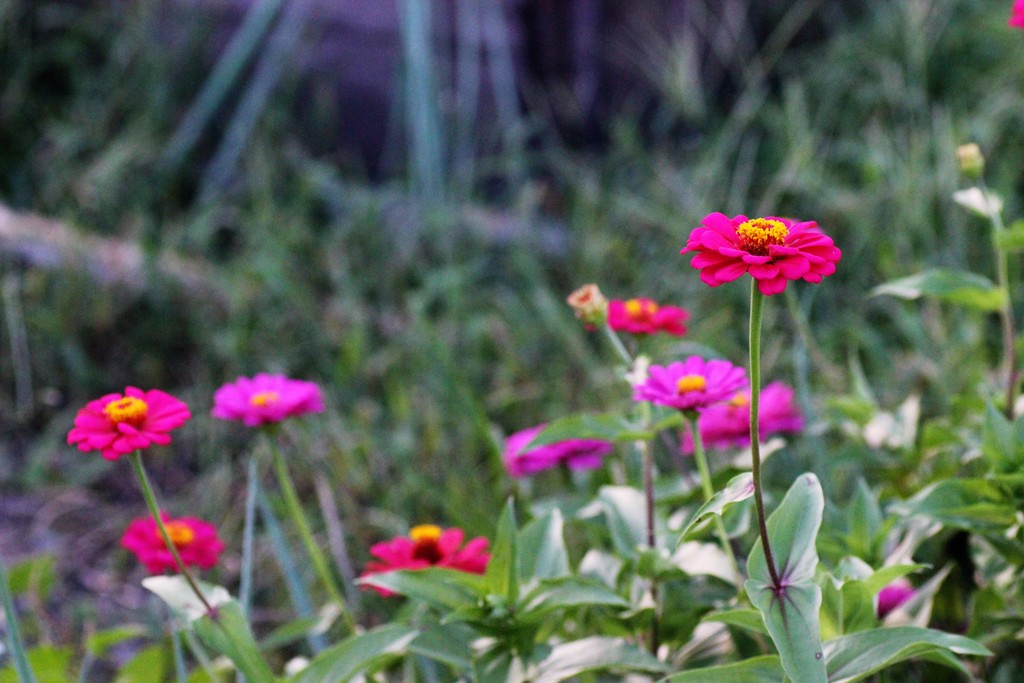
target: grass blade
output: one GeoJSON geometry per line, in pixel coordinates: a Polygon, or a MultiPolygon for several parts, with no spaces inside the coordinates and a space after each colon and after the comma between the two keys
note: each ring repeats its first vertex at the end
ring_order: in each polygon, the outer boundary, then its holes
{"type": "Polygon", "coordinates": [[[9,646],[12,656],[14,669],[17,674],[20,683],[36,683],[36,678],[29,665],[24,644],[22,640],[16,614],[13,597],[10,588],[6,571],[0,559],[0,600],[2,600],[5,618],[7,625],[9,646]]]}

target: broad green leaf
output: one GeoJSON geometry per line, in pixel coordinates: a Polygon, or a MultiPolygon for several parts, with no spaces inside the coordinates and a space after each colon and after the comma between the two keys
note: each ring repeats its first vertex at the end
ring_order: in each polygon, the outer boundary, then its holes
{"type": "Polygon", "coordinates": [[[229,658],[246,678],[249,683],[273,683],[276,679],[259,648],[251,631],[238,601],[232,600],[217,607],[217,612],[215,616],[206,615],[192,622],[192,626],[196,634],[204,644],[229,658]]]}
{"type": "MultiPolygon", "coordinates": [[[[30,680],[36,683],[66,683],[72,679],[69,670],[71,655],[71,648],[48,646],[36,646],[26,652],[26,657],[29,666],[35,677],[30,680]]],[[[0,672],[0,683],[25,683],[12,667],[4,667],[0,672]]]]}
{"type": "Polygon", "coordinates": [[[55,579],[55,568],[56,558],[52,555],[39,555],[24,560],[10,567],[8,577],[11,592],[14,596],[18,596],[29,591],[35,591],[44,603],[47,599],[55,579]]]}
{"type": "Polygon", "coordinates": [[[768,635],[761,613],[757,609],[743,608],[736,608],[728,610],[711,612],[703,616],[701,622],[717,622],[746,629],[750,631],[763,634],[768,635]]]}
{"type": "Polygon", "coordinates": [[[1015,425],[989,403],[986,403],[982,447],[982,454],[995,471],[1000,472],[1015,469],[1020,460],[1021,452],[1015,425]]]}
{"type": "Polygon", "coordinates": [[[602,486],[599,492],[598,499],[603,509],[610,534],[616,550],[621,556],[628,557],[636,555],[638,546],[646,545],[646,503],[642,492],[635,488],[624,486],[602,486]]]}
{"type": "Polygon", "coordinates": [[[754,491],[752,473],[744,472],[732,478],[723,490],[717,492],[706,502],[700,507],[689,522],[683,529],[680,535],[678,543],[688,540],[693,530],[704,521],[713,516],[722,516],[725,510],[735,504],[751,497],[754,491]]]}
{"type": "Polygon", "coordinates": [[[375,670],[389,663],[396,657],[405,653],[409,646],[419,634],[415,628],[397,624],[388,624],[364,633],[352,636],[329,648],[313,659],[307,668],[293,678],[293,683],[324,683],[328,681],[351,681],[359,673],[375,670]]]}
{"type": "Polygon", "coordinates": [[[863,583],[872,594],[877,594],[880,590],[899,578],[928,568],[928,565],[920,564],[907,564],[903,565],[893,565],[879,569],[863,580],[863,583]]]}
{"type": "Polygon", "coordinates": [[[644,429],[639,425],[633,424],[619,414],[610,413],[597,415],[589,414],[575,415],[561,418],[550,423],[523,449],[527,451],[537,447],[570,439],[596,439],[608,441],[626,441],[649,440],[657,433],[652,429],[644,429]]]}
{"type": "Polygon", "coordinates": [[[971,639],[930,629],[909,626],[864,631],[842,637],[825,643],[824,648],[827,663],[829,683],[850,683],[867,677],[898,662],[940,651],[947,651],[959,655],[992,656],[991,652],[981,644],[971,639]]]}
{"type": "Polygon", "coordinates": [[[110,647],[131,639],[142,637],[148,633],[148,629],[140,624],[129,624],[122,626],[98,631],[89,635],[85,643],[86,650],[95,657],[102,657],[110,647]]]}
{"type": "Polygon", "coordinates": [[[375,586],[411,598],[416,599],[443,610],[451,610],[476,604],[479,598],[486,593],[486,582],[482,576],[445,568],[434,567],[418,570],[400,570],[368,575],[357,580],[357,584],[375,586]]]}
{"type": "Polygon", "coordinates": [[[785,677],[779,657],[774,655],[770,655],[747,659],[740,662],[725,665],[701,668],[676,674],[665,679],[665,683],[779,683],[785,677]]]}
{"type": "Polygon", "coordinates": [[[522,581],[527,582],[533,579],[546,579],[570,575],[569,561],[563,535],[564,525],[561,511],[555,508],[542,517],[534,520],[525,526],[520,532],[518,545],[519,575],[522,581]]]}
{"type": "Polygon", "coordinates": [[[861,580],[850,580],[842,582],[827,579],[822,588],[822,604],[820,612],[820,624],[823,637],[828,638],[875,628],[877,621],[874,595],[861,580]]]}
{"type": "Polygon", "coordinates": [[[1002,249],[1012,252],[1024,251],[1024,220],[1017,220],[1007,226],[1005,230],[998,235],[999,243],[1002,249]]]}
{"type": "Polygon", "coordinates": [[[144,648],[136,653],[132,658],[121,667],[113,683],[150,683],[154,681],[162,681],[171,668],[171,659],[170,650],[163,644],[155,644],[144,648]]]}
{"type": "Polygon", "coordinates": [[[595,636],[554,646],[548,656],[540,662],[530,679],[534,683],[557,683],[581,674],[594,671],[639,672],[654,674],[666,673],[666,665],[645,651],[617,638],[595,636]]]}
{"type": "Polygon", "coordinates": [[[498,521],[495,538],[485,575],[488,593],[500,595],[511,603],[517,602],[519,589],[517,551],[517,532],[513,499],[509,498],[498,521]]]}
{"type": "Polygon", "coordinates": [[[472,665],[472,655],[471,642],[479,636],[474,630],[462,624],[448,624],[428,627],[409,644],[408,648],[409,652],[421,655],[430,659],[441,662],[461,671],[467,671],[472,665]]]}
{"type": "Polygon", "coordinates": [[[766,522],[781,586],[774,587],[760,538],[755,543],[748,560],[749,579],[745,585],[751,601],[758,609],[779,652],[784,670],[790,678],[801,683],[822,683],[826,680],[825,663],[822,655],[819,621],[821,590],[813,580],[818,560],[815,542],[822,518],[824,499],[819,480],[812,474],[803,474],[795,480],[782,502],[766,522]]]}
{"type": "Polygon", "coordinates": [[[1000,532],[1016,522],[1016,505],[997,484],[985,479],[973,478],[941,481],[926,487],[913,497],[893,507],[896,513],[908,517],[918,515],[927,517],[949,526],[958,527],[977,532],[993,531],[1000,532]]]}
{"type": "Polygon", "coordinates": [[[535,618],[555,609],[573,607],[602,605],[627,609],[631,604],[619,595],[595,581],[576,577],[561,577],[563,578],[545,580],[528,595],[524,597],[521,612],[522,618],[535,618]]]}
{"type": "Polygon", "coordinates": [[[905,299],[917,299],[923,296],[934,297],[954,304],[987,311],[998,311],[1004,306],[1007,298],[1005,291],[998,287],[988,278],[974,273],[937,268],[885,283],[872,289],[871,296],[890,295],[905,299]]]}
{"type": "Polygon", "coordinates": [[[868,486],[863,478],[858,478],[856,489],[852,500],[847,509],[847,517],[850,534],[850,539],[864,556],[869,556],[873,548],[873,542],[883,525],[883,515],[876,495],[868,486]]]}

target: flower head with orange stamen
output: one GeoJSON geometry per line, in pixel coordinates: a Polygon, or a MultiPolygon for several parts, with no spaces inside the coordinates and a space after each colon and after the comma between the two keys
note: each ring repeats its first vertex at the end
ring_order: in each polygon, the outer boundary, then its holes
{"type": "Polygon", "coordinates": [[[321,390],[317,384],[307,381],[290,379],[284,376],[261,373],[251,378],[240,377],[234,382],[223,385],[214,394],[214,406],[211,413],[214,417],[227,420],[239,420],[250,426],[258,426],[279,422],[289,417],[310,413],[321,413],[324,408],[321,390]]]}
{"type": "MultiPolygon", "coordinates": [[[[172,518],[165,512],[161,512],[161,517],[173,543],[186,567],[213,568],[225,547],[213,525],[194,517],[172,518]]],[[[121,539],[121,545],[133,553],[151,574],[156,574],[165,571],[177,572],[178,568],[153,517],[137,518],[128,525],[121,539]]]]}
{"type": "Polygon", "coordinates": [[[146,448],[152,444],[166,445],[171,442],[170,431],[183,425],[191,416],[188,406],[181,401],[160,390],[143,391],[134,387],[126,387],[124,394],[112,393],[90,402],[77,413],[73,427],[68,433],[67,442],[84,452],[99,450],[105,459],[116,460],[123,455],[146,448]]]}
{"type": "Polygon", "coordinates": [[[680,337],[686,333],[685,321],[689,318],[689,313],[684,309],[673,306],[657,304],[654,300],[647,298],[633,298],[626,300],[611,300],[608,305],[608,324],[612,329],[631,333],[648,335],[663,332],[680,337]]]}
{"type": "MultiPolygon", "coordinates": [[[[735,394],[727,401],[710,406],[700,414],[697,424],[703,445],[709,448],[726,449],[750,446],[750,393],[748,388],[735,394]]],[[[794,399],[794,389],[781,382],[772,382],[761,390],[759,405],[759,436],[763,439],[775,434],[798,432],[804,428],[804,420],[794,399]]],[[[682,449],[684,453],[691,454],[695,448],[690,430],[685,430],[682,439],[682,449]]]]}
{"type": "MultiPolygon", "coordinates": [[[[477,537],[462,545],[465,535],[462,529],[456,528],[443,529],[437,525],[427,524],[414,526],[407,535],[373,545],[369,552],[379,560],[369,562],[361,577],[365,578],[374,574],[399,570],[413,570],[431,567],[442,567],[477,574],[484,574],[490,557],[488,550],[489,543],[486,538],[477,537]]],[[[394,595],[391,591],[367,582],[362,585],[370,588],[385,596],[394,595]]]]}
{"type": "Polygon", "coordinates": [[[692,356],[681,362],[674,362],[667,366],[650,365],[646,382],[634,386],[634,399],[651,402],[685,411],[700,412],[715,404],[726,400],[748,384],[744,368],[736,366],[728,361],[719,359],[706,360],[698,356],[692,356]]]}
{"type": "Polygon", "coordinates": [[[595,469],[601,466],[604,456],[612,452],[614,447],[611,442],[598,439],[568,439],[531,448],[527,447],[543,429],[546,425],[542,424],[510,434],[505,440],[503,458],[506,468],[511,476],[516,477],[530,476],[545,470],[563,465],[573,470],[595,469]]]}

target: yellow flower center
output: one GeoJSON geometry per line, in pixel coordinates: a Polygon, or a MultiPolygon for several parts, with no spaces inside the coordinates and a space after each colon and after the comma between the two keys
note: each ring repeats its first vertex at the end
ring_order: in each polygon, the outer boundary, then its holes
{"type": "Polygon", "coordinates": [[[741,407],[749,405],[749,398],[745,393],[741,392],[736,394],[730,399],[729,404],[736,407],[741,407]]]}
{"type": "Polygon", "coordinates": [[[651,317],[657,312],[658,308],[657,304],[650,300],[642,300],[634,298],[626,301],[624,305],[625,311],[629,318],[633,320],[643,319],[651,317]]]}
{"type": "Polygon", "coordinates": [[[258,407],[264,407],[279,400],[280,396],[277,392],[268,390],[259,392],[253,395],[250,400],[251,404],[258,407]]]}
{"type": "Polygon", "coordinates": [[[185,523],[176,521],[165,522],[165,527],[172,542],[177,547],[182,547],[187,545],[194,540],[195,534],[191,527],[185,523]]]}
{"type": "Polygon", "coordinates": [[[113,423],[118,424],[125,422],[137,426],[143,423],[148,413],[148,404],[144,401],[138,398],[132,397],[126,397],[107,403],[102,410],[113,423]]]}
{"type": "Polygon", "coordinates": [[[410,530],[409,536],[415,543],[420,544],[434,543],[439,540],[443,532],[439,526],[426,524],[428,525],[417,525],[410,530]]]}
{"type": "Polygon", "coordinates": [[[706,380],[704,376],[691,374],[680,377],[677,381],[677,389],[679,394],[695,391],[699,391],[705,389],[706,385],[706,380]]]}
{"type": "Polygon", "coordinates": [[[776,219],[756,218],[745,221],[736,228],[741,247],[750,253],[758,255],[767,255],[769,245],[782,245],[789,233],[788,228],[780,221],[776,219]]]}

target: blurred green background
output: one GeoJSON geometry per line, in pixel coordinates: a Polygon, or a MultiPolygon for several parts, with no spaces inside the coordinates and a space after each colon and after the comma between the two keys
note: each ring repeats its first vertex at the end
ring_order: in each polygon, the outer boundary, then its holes
{"type": "Polygon", "coordinates": [[[502,501],[520,485],[541,496],[563,486],[555,472],[519,485],[505,475],[499,452],[503,435],[572,412],[626,406],[610,350],[577,323],[563,298],[584,282],[597,282],[612,299],[645,295],[692,311],[688,337],[645,341],[644,351],[665,361],[698,351],[745,359],[748,288],[740,283],[710,291],[677,252],[706,212],[774,214],[816,220],[844,252],[838,273],[817,287],[797,284],[767,307],[765,377],[797,385],[813,428],[767,468],[833,466],[825,496],[842,501],[859,475],[905,494],[914,488],[913,466],[871,451],[824,450],[836,444],[835,399],[851,394],[890,410],[917,392],[925,415],[957,414],[958,391],[993,385],[1000,352],[995,318],[868,295],[872,286],[934,264],[992,274],[987,227],[951,202],[959,180],[954,149],[976,141],[988,156],[987,180],[1006,199],[1008,216],[1020,216],[1024,183],[1024,34],[1007,29],[1008,1],[789,2],[731,19],[737,33],[723,43],[710,31],[648,45],[645,95],[607,102],[592,122],[579,126],[552,91],[492,57],[486,93],[450,64],[462,54],[459,32],[443,46],[431,41],[430,2],[405,1],[396,33],[402,63],[385,129],[387,164],[339,141],[339,114],[323,70],[311,72],[296,55],[318,34],[313,16],[293,16],[300,3],[255,2],[231,72],[221,39],[201,12],[160,2],[8,0],[0,5],[0,198],[14,213],[0,214],[3,321],[0,328],[0,546],[6,559],[49,551],[91,592],[117,592],[105,573],[135,571],[115,545],[127,520],[144,512],[125,465],[75,451],[63,442],[77,409],[92,398],[130,385],[164,389],[188,402],[196,416],[168,448],[147,456],[167,505],[217,522],[237,559],[244,487],[240,457],[253,445],[250,432],[208,417],[214,389],[239,375],[271,370],[322,384],[329,411],[289,429],[296,474],[314,509],[316,477],[332,491],[357,570],[371,544],[418,523],[435,522],[489,535],[502,501]],[[716,70],[693,55],[693,41],[720,57],[716,70]],[[450,105],[490,101],[491,110],[450,105]]]}

